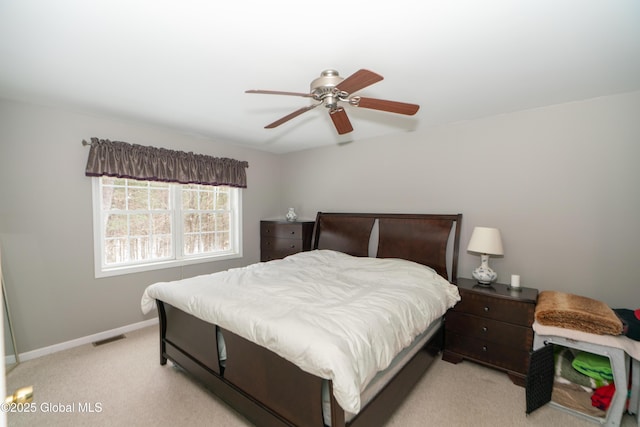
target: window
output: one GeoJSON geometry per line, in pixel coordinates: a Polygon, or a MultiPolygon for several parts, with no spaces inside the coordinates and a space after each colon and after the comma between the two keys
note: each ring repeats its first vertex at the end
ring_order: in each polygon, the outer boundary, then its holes
{"type": "Polygon", "coordinates": [[[241,257],[240,236],[240,189],[226,186],[211,186],[192,184],[179,184],[138,180],[103,176],[93,180],[95,268],[96,278],[141,271],[178,266],[183,264],[241,257]]]}

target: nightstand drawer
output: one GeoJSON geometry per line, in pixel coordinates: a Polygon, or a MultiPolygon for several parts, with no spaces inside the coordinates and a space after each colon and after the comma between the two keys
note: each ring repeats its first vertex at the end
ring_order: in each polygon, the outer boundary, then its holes
{"type": "Polygon", "coordinates": [[[532,325],[535,307],[535,304],[513,300],[497,298],[489,295],[485,295],[473,292],[466,292],[461,289],[461,301],[453,307],[453,311],[465,313],[509,323],[529,327],[532,325]]]}
{"type": "Polygon", "coordinates": [[[519,373],[526,373],[528,369],[528,364],[529,352],[507,345],[491,342],[490,341],[457,334],[447,331],[445,335],[446,339],[446,351],[450,351],[464,356],[470,359],[489,364],[496,367],[519,373]]]}
{"type": "Polygon", "coordinates": [[[261,225],[261,237],[271,237],[285,239],[303,239],[303,228],[300,223],[272,223],[263,222],[261,225]]]}
{"type": "Polygon", "coordinates": [[[490,319],[466,314],[454,311],[450,311],[446,317],[445,326],[447,334],[451,332],[456,334],[484,340],[495,343],[501,344],[520,349],[531,349],[533,344],[533,329],[526,327],[502,322],[490,319]]]}

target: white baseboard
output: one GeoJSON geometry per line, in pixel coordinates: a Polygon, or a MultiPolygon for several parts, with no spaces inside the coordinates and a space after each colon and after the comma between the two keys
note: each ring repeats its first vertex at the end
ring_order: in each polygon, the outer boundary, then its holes
{"type": "Polygon", "coordinates": [[[19,361],[25,361],[33,359],[57,352],[98,341],[146,327],[151,326],[158,323],[158,317],[155,318],[103,332],[80,338],[46,347],[19,354],[19,361]]]}

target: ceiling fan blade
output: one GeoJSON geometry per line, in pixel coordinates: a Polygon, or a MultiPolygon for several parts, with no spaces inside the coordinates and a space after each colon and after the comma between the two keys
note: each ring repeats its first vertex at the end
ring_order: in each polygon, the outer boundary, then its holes
{"type": "Polygon", "coordinates": [[[329,112],[331,118],[337,131],[341,135],[353,131],[353,128],[348,117],[344,108],[341,107],[334,109],[329,112]]]}
{"type": "Polygon", "coordinates": [[[393,113],[408,115],[414,115],[420,109],[419,105],[393,101],[372,98],[360,97],[355,97],[350,100],[351,103],[357,107],[364,108],[385,111],[393,113]]]}
{"type": "Polygon", "coordinates": [[[342,91],[346,92],[350,94],[355,92],[380,81],[384,78],[380,75],[371,71],[365,69],[361,69],[350,76],[346,78],[335,87],[342,91]]]}
{"type": "Polygon", "coordinates": [[[265,125],[265,129],[269,129],[274,128],[312,109],[322,104],[321,103],[312,105],[303,107],[293,112],[266,126],[265,125]]]}
{"type": "Polygon", "coordinates": [[[313,96],[309,93],[305,93],[291,92],[282,91],[260,90],[246,90],[245,93],[258,94],[284,95],[292,96],[311,97],[313,96]]]}

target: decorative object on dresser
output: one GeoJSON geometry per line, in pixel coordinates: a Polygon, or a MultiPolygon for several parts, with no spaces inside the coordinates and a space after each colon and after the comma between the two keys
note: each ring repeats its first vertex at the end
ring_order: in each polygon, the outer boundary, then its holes
{"type": "Polygon", "coordinates": [[[511,282],[509,286],[511,290],[520,290],[520,275],[512,274],[511,277],[511,282]]]}
{"type": "Polygon", "coordinates": [[[294,222],[296,221],[298,217],[293,207],[289,207],[288,210],[287,214],[285,216],[286,220],[290,222],[294,222]]]}
{"type": "Polygon", "coordinates": [[[264,220],[260,222],[261,244],[261,262],[271,261],[270,260],[283,258],[289,255],[303,251],[307,251],[311,249],[311,245],[314,221],[301,221],[291,222],[287,220],[264,220]]]}
{"type": "Polygon", "coordinates": [[[488,266],[489,255],[503,255],[504,253],[499,229],[486,227],[475,227],[471,236],[467,250],[481,254],[481,265],[472,272],[473,277],[482,285],[488,285],[497,278],[497,274],[488,266]]]}
{"type": "Polygon", "coordinates": [[[456,364],[466,359],[505,371],[516,385],[524,386],[529,364],[529,353],[532,349],[534,334],[532,328],[538,293],[536,289],[523,287],[517,292],[512,292],[506,284],[495,283],[491,286],[479,286],[476,280],[460,278],[456,282],[462,299],[445,316],[445,347],[442,359],[456,364]]]}

